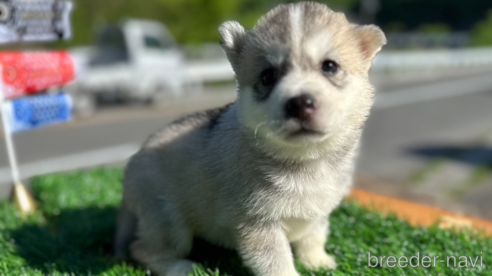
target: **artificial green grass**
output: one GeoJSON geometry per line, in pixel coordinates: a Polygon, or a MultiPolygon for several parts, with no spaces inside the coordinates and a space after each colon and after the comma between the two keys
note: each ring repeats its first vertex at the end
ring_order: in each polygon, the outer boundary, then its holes
{"type": "MultiPolygon", "coordinates": [[[[40,210],[27,219],[22,219],[10,203],[0,201],[0,275],[125,275],[130,276],[147,275],[147,271],[136,263],[130,262],[119,262],[111,256],[111,246],[118,206],[121,199],[121,169],[103,168],[90,171],[45,176],[32,179],[32,188],[40,202],[40,210]]],[[[295,263],[302,276],[341,275],[492,275],[492,239],[468,232],[457,233],[449,230],[441,230],[436,227],[424,228],[415,228],[393,216],[385,217],[377,213],[362,208],[353,202],[345,202],[334,213],[331,218],[331,236],[326,248],[329,253],[334,254],[339,266],[336,271],[307,271],[301,264],[295,263]],[[446,263],[437,263],[436,267],[376,268],[368,267],[368,251],[373,256],[412,256],[419,252],[421,257],[440,255],[442,260],[449,256],[472,256],[473,261],[477,255],[482,257],[484,266],[472,268],[447,267],[446,263]]],[[[229,275],[240,276],[252,275],[242,265],[235,252],[218,248],[197,240],[191,258],[201,263],[194,273],[195,276],[229,275]]]]}

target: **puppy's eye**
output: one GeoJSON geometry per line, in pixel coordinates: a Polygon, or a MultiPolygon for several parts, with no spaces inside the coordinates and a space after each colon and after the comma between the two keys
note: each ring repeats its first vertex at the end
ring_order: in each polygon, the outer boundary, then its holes
{"type": "Polygon", "coordinates": [[[327,60],[322,63],[322,70],[323,72],[328,74],[333,75],[337,73],[339,68],[337,63],[331,60],[327,60]]]}
{"type": "Polygon", "coordinates": [[[265,69],[261,74],[261,80],[263,85],[266,86],[270,86],[274,84],[275,84],[277,78],[275,69],[273,68],[267,68],[269,69],[265,69]]]}

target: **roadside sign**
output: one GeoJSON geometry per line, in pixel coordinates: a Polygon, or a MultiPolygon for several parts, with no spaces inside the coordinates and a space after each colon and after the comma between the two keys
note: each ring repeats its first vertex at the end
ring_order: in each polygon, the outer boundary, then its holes
{"type": "Polygon", "coordinates": [[[73,4],[67,1],[53,0],[0,0],[0,44],[5,43],[36,41],[46,41],[62,39],[68,39],[71,37],[70,16],[73,4]]]}
{"type": "MultiPolygon", "coordinates": [[[[20,211],[24,214],[33,213],[36,205],[33,198],[22,183],[14,145],[13,132],[27,130],[54,123],[69,120],[71,116],[72,102],[70,97],[64,94],[52,95],[42,94],[20,99],[15,98],[39,93],[45,90],[65,84],[73,80],[75,76],[74,60],[67,52],[51,52],[49,53],[0,53],[0,110],[3,130],[14,186],[14,198],[18,205],[20,211]]],[[[33,41],[46,41],[64,39],[69,39],[71,35],[70,16],[72,8],[72,3],[68,1],[56,0],[0,0],[0,44],[33,41]]]]}
{"type": "Polygon", "coordinates": [[[60,86],[68,83],[74,79],[75,75],[75,68],[74,61],[68,52],[35,52],[33,53],[0,53],[0,63],[3,67],[3,91],[5,99],[10,99],[40,92],[54,86],[60,86]]]}
{"type": "Polygon", "coordinates": [[[51,95],[47,94],[37,95],[13,100],[6,103],[6,113],[11,128],[11,132],[16,132],[28,130],[56,123],[67,121],[71,119],[72,103],[71,97],[67,94],[60,93],[60,94],[51,95]]]}

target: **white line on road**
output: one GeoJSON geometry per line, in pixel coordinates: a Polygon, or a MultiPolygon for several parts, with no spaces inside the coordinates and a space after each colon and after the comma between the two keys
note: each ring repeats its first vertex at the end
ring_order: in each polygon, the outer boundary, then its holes
{"type": "Polygon", "coordinates": [[[423,85],[389,91],[381,93],[377,93],[374,105],[374,109],[383,109],[439,99],[483,92],[492,91],[492,76],[488,75],[482,75],[480,76],[470,77],[423,85]]]}
{"type": "MultiPolygon", "coordinates": [[[[140,147],[138,144],[125,144],[117,146],[76,154],[63,156],[25,164],[20,166],[21,178],[29,178],[34,176],[83,168],[84,168],[122,161],[127,159],[132,155],[137,152],[140,147]]],[[[12,178],[9,167],[4,168],[0,168],[0,185],[11,184],[12,178]]]]}

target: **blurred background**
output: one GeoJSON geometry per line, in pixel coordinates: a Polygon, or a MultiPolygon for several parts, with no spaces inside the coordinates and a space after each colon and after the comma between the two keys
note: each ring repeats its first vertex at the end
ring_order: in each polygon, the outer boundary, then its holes
{"type": "MultiPolygon", "coordinates": [[[[322,0],[334,9],[345,12],[352,22],[378,24],[387,34],[388,44],[374,62],[370,77],[377,90],[375,104],[364,134],[355,186],[371,191],[420,202],[457,212],[492,220],[492,99],[492,0],[322,0]]],[[[223,21],[236,20],[249,29],[267,11],[278,4],[296,1],[264,0],[104,0],[74,0],[75,7],[72,18],[73,39],[67,42],[2,46],[0,50],[68,50],[78,63],[77,81],[65,87],[57,88],[70,94],[73,98],[75,118],[69,123],[17,134],[15,138],[23,179],[42,174],[105,165],[121,166],[129,156],[135,152],[148,135],[183,114],[223,105],[235,99],[235,87],[232,71],[219,45],[218,27],[223,21]]],[[[6,152],[3,145],[0,149],[0,196],[7,197],[11,184],[6,152]]]]}

